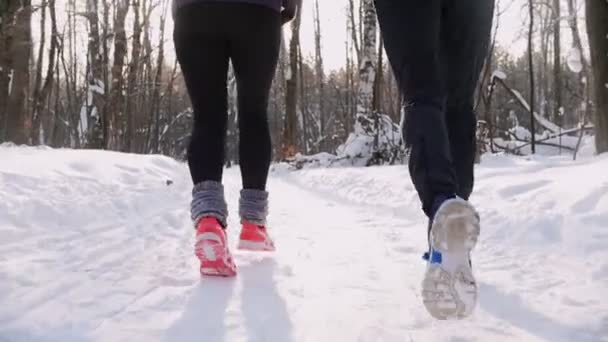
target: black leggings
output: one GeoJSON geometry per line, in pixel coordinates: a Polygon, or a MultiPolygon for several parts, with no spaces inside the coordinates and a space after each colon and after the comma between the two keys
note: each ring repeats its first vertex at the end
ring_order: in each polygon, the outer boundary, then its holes
{"type": "Polygon", "coordinates": [[[411,147],[410,174],[422,201],[425,212],[431,215],[431,208],[436,195],[457,195],[467,200],[473,191],[476,136],[476,116],[473,110],[474,94],[488,48],[495,0],[376,0],[376,7],[387,54],[397,78],[406,103],[406,122],[404,134],[407,144],[411,147]]]}
{"type": "Polygon", "coordinates": [[[240,3],[206,2],[181,7],[175,15],[174,39],[177,57],[183,73],[194,111],[194,126],[188,153],[188,161],[194,185],[207,180],[221,182],[224,164],[227,123],[227,74],[230,59],[233,65],[237,83],[238,101],[239,155],[244,189],[265,190],[272,151],[267,115],[269,94],[278,59],[281,38],[281,24],[279,12],[262,6],[240,3]]]}

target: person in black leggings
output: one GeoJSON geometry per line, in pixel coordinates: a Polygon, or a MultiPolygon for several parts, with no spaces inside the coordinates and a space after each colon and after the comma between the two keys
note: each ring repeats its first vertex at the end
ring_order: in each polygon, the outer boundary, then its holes
{"type": "MultiPolygon", "coordinates": [[[[227,124],[227,75],[230,61],[233,66],[237,84],[238,99],[239,154],[243,186],[239,208],[243,230],[241,237],[246,249],[271,250],[273,245],[265,230],[268,204],[266,185],[272,150],[267,115],[269,94],[276,68],[280,49],[282,25],[293,18],[296,12],[295,1],[271,0],[174,0],[174,16],[175,20],[174,41],[177,58],[182,70],[194,112],[194,125],[188,152],[188,163],[194,185],[191,209],[192,218],[200,234],[212,231],[226,242],[224,234],[217,231],[217,227],[226,228],[228,212],[222,184],[227,124]]],[[[205,256],[198,255],[202,262],[205,256]]]]}

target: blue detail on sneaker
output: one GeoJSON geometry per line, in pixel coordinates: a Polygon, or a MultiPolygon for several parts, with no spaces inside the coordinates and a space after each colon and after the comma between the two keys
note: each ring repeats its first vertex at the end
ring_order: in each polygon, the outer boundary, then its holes
{"type": "Polygon", "coordinates": [[[443,258],[441,253],[436,251],[430,251],[432,252],[428,252],[423,255],[423,260],[424,260],[431,263],[432,264],[440,264],[443,262],[443,258]]]}
{"type": "Polygon", "coordinates": [[[441,264],[443,260],[441,252],[433,251],[430,244],[430,236],[432,224],[436,214],[439,209],[443,203],[451,199],[457,198],[455,194],[439,194],[435,196],[433,204],[431,208],[431,214],[429,222],[428,230],[429,238],[429,252],[425,253],[423,257],[424,260],[433,264],[441,264]]]}

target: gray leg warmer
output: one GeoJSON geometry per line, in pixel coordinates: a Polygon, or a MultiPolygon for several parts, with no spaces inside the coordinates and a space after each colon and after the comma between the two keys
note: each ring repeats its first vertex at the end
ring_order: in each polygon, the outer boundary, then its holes
{"type": "Polygon", "coordinates": [[[268,213],[268,192],[260,190],[245,189],[241,191],[239,207],[239,213],[242,222],[249,222],[258,225],[265,226],[268,213]]]}
{"type": "Polygon", "coordinates": [[[222,226],[226,227],[227,223],[228,211],[226,202],[224,196],[224,189],[221,183],[214,181],[205,181],[195,185],[192,192],[193,196],[191,204],[191,215],[193,222],[194,220],[195,227],[202,218],[211,217],[218,219],[222,226]]]}

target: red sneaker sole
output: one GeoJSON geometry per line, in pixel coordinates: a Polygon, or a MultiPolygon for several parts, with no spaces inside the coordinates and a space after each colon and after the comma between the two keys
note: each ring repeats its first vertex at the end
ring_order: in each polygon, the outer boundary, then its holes
{"type": "Polygon", "coordinates": [[[195,253],[199,259],[201,264],[200,269],[200,273],[205,276],[212,276],[231,277],[236,276],[237,272],[236,266],[229,255],[228,257],[225,247],[214,241],[204,240],[196,244],[195,253]]]}

